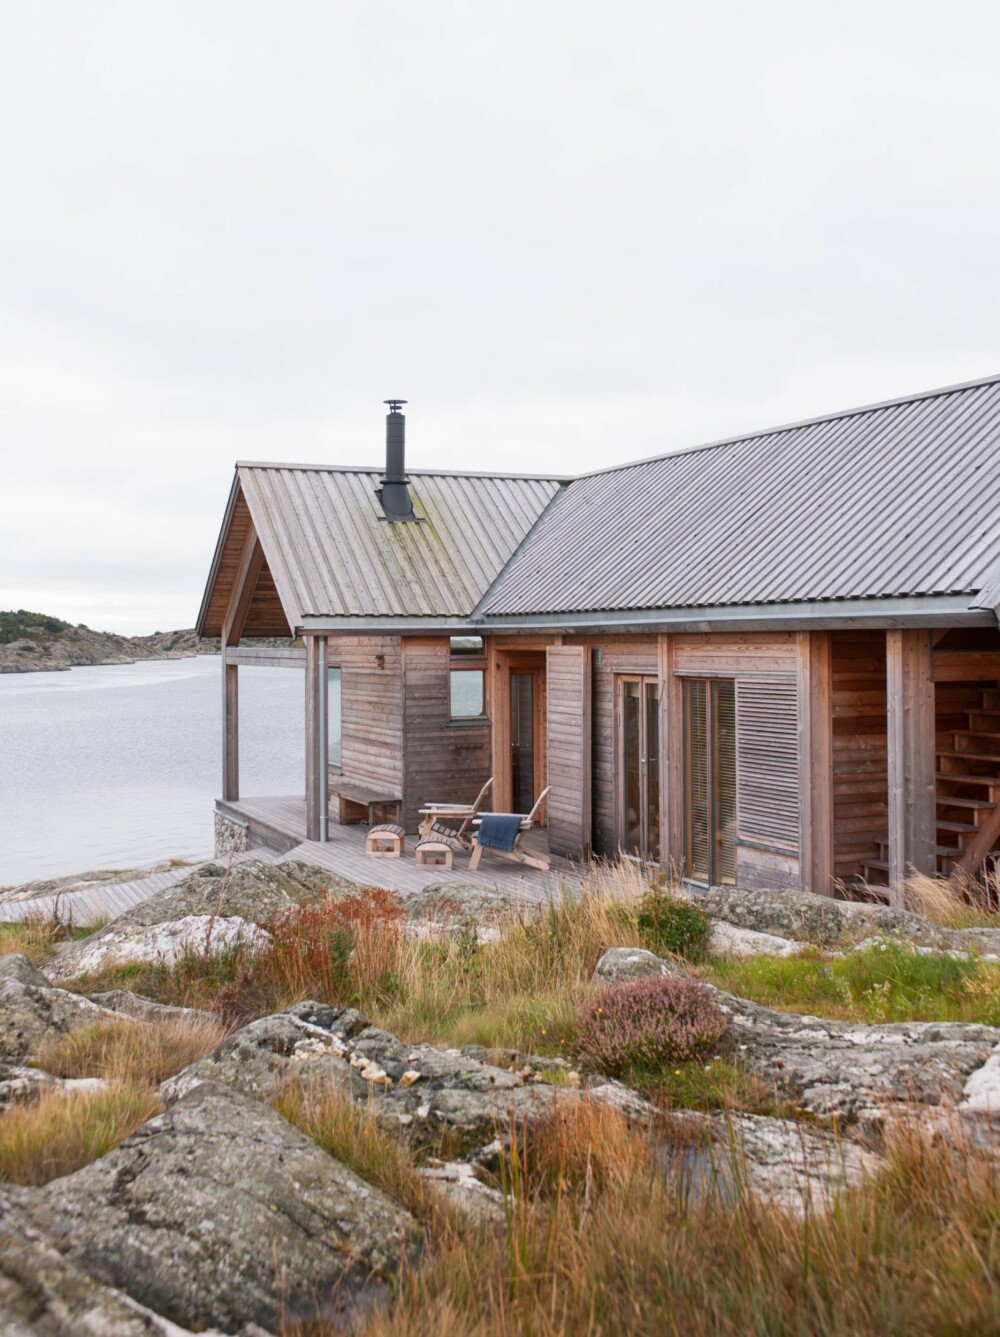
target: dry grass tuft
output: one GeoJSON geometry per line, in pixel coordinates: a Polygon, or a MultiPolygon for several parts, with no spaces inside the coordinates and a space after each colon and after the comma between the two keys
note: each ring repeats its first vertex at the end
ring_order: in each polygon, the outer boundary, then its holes
{"type": "Polygon", "coordinates": [[[35,965],[41,967],[51,957],[57,940],[52,923],[32,919],[22,923],[0,923],[0,955],[19,953],[25,956],[35,965]]]}
{"type": "Polygon", "coordinates": [[[737,1173],[728,1191],[695,1191],[667,1170],[648,1134],[627,1128],[614,1112],[580,1109],[541,1133],[530,1147],[518,1138],[505,1177],[513,1198],[505,1238],[493,1242],[471,1233],[446,1239],[405,1277],[394,1309],[370,1317],[363,1330],[367,1337],[409,1337],[434,1333],[495,1337],[572,1332],[584,1337],[615,1333],[646,1335],[705,1333],[781,1337],[820,1332],[835,1337],[996,1331],[1000,1321],[998,1212],[1000,1201],[997,1166],[988,1157],[950,1137],[935,1146],[912,1130],[894,1138],[885,1175],[841,1196],[834,1211],[797,1216],[751,1193],[737,1173]]]}
{"type": "Polygon", "coordinates": [[[986,927],[1000,928],[1000,913],[992,907],[987,889],[975,879],[966,875],[952,880],[913,873],[904,883],[906,908],[930,921],[949,928],[986,927]]]}
{"type": "Polygon", "coordinates": [[[225,1037],[227,1028],[211,1017],[193,1017],[154,1022],[125,1019],[100,1021],[48,1042],[33,1055],[34,1065],[61,1078],[96,1078],[137,1087],[155,1086],[206,1054],[225,1037]]]}
{"type": "Polygon", "coordinates": [[[161,1109],[160,1102],[150,1089],[115,1082],[101,1089],[83,1092],[43,1091],[36,1102],[11,1109],[0,1118],[0,1180],[23,1185],[41,1185],[72,1172],[106,1154],[161,1109]]]}
{"type": "Polygon", "coordinates": [[[431,1186],[417,1171],[406,1145],[378,1125],[373,1107],[361,1104],[329,1087],[322,1089],[289,1083],[274,1100],[277,1111],[330,1155],[385,1192],[396,1198],[420,1219],[432,1222],[438,1231],[450,1228],[452,1216],[431,1186]]]}

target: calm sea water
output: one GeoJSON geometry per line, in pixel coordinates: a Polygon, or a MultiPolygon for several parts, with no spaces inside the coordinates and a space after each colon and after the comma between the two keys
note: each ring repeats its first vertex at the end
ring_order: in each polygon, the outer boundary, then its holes
{"type": "MultiPolygon", "coordinates": [[[[213,802],[221,787],[221,671],[218,657],[75,669],[65,672],[0,675],[0,886],[99,868],[136,867],[168,857],[205,857],[213,848],[213,802]]],[[[242,667],[240,671],[240,789],[245,795],[304,793],[303,674],[299,670],[242,667]]]]}

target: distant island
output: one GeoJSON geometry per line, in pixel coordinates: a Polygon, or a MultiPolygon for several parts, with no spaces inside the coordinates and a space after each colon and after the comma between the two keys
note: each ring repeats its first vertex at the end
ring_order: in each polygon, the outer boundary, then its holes
{"type": "Polygon", "coordinates": [[[159,632],[144,636],[128,636],[95,631],[82,624],[75,625],[53,616],[20,609],[0,612],[0,673],[65,670],[73,667],[132,663],[139,660],[184,658],[203,653],[218,653],[218,640],[201,640],[193,629],[159,632]]]}

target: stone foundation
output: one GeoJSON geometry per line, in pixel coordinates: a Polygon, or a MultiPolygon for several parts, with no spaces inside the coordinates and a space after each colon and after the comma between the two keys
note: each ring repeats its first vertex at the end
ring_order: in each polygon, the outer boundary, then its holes
{"type": "Polygon", "coordinates": [[[248,824],[235,818],[215,812],[214,820],[215,848],[214,852],[216,859],[246,852],[249,847],[249,829],[248,824]]]}

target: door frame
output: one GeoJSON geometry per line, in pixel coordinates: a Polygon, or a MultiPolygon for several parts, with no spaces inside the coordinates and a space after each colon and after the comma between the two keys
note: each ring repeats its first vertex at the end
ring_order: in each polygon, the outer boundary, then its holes
{"type": "Polygon", "coordinates": [[[614,674],[614,823],[616,847],[620,856],[636,862],[657,863],[662,859],[664,840],[662,813],[664,764],[664,741],[662,723],[662,685],[659,675],[632,672],[614,674]],[[640,718],[639,723],[640,746],[640,840],[644,852],[636,854],[625,848],[626,818],[626,790],[624,713],[625,687],[627,683],[639,683],[640,718]],[[649,767],[646,753],[650,710],[656,722],[658,743],[657,771],[658,795],[655,814],[659,835],[659,848],[655,855],[649,852],[649,827],[653,810],[649,795],[649,767]],[[655,699],[650,706],[647,689],[650,684],[656,687],[655,699]]]}
{"type": "MultiPolygon", "coordinates": [[[[497,649],[492,682],[492,772],[495,779],[491,805],[495,811],[513,812],[511,760],[511,711],[510,706],[511,674],[531,673],[533,677],[534,741],[534,791],[537,798],[547,784],[547,719],[546,700],[547,682],[545,649],[509,651],[497,649]]],[[[536,821],[539,826],[547,826],[547,804],[543,804],[536,821]]]]}

